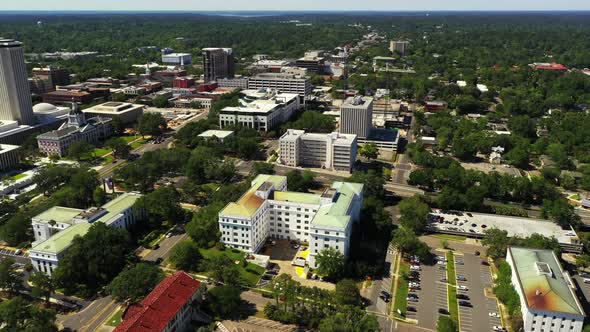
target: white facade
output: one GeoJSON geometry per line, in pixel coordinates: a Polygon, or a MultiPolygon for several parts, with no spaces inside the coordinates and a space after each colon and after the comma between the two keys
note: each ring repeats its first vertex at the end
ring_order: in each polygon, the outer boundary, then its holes
{"type": "Polygon", "coordinates": [[[171,53],[169,54],[162,54],[162,60],[163,64],[168,65],[174,65],[181,66],[188,65],[192,64],[192,55],[188,53],[171,53]]]}
{"type": "Polygon", "coordinates": [[[350,97],[344,101],[340,109],[340,132],[347,134],[355,134],[360,139],[368,138],[370,136],[372,125],[373,99],[374,98],[357,96],[355,97],[350,97]]]}
{"type": "Polygon", "coordinates": [[[311,94],[313,89],[309,78],[288,74],[263,73],[250,78],[248,82],[248,89],[275,89],[283,93],[290,93],[297,94],[301,96],[306,96],[311,94]]]}
{"type": "Polygon", "coordinates": [[[16,167],[20,163],[19,146],[3,144],[0,144],[0,170],[2,171],[10,169],[16,167]]]}
{"type": "Polygon", "coordinates": [[[34,125],[34,120],[31,95],[30,90],[22,45],[20,42],[10,39],[0,39],[0,120],[6,120],[17,121],[22,125],[34,125]]]}
{"type": "Polygon", "coordinates": [[[578,332],[582,331],[585,316],[584,311],[575,293],[575,287],[567,272],[563,271],[555,254],[550,250],[544,250],[509,247],[506,260],[512,269],[512,283],[520,298],[522,317],[525,332],[578,332]]]}
{"type": "Polygon", "coordinates": [[[300,108],[300,104],[298,95],[292,94],[284,94],[280,93],[269,97],[268,99],[262,99],[253,101],[246,106],[231,107],[227,107],[221,110],[219,118],[220,124],[220,128],[237,125],[255,129],[260,131],[267,132],[275,128],[281,124],[289,120],[294,113],[300,108]]]}
{"type": "Polygon", "coordinates": [[[396,51],[400,53],[401,55],[405,55],[407,50],[409,46],[409,41],[390,41],[390,52],[392,52],[392,53],[396,51]]]}
{"type": "Polygon", "coordinates": [[[287,185],[286,177],[281,176],[259,175],[252,183],[252,187],[237,202],[228,204],[219,214],[219,229],[221,233],[221,242],[230,247],[252,253],[258,252],[268,238],[283,240],[292,240],[309,243],[309,251],[308,263],[310,267],[315,268],[315,256],[325,248],[334,248],[346,256],[349,252],[352,223],[359,220],[363,197],[362,192],[363,184],[336,182],[332,188],[328,189],[321,195],[292,192],[286,191],[287,185]]]}
{"type": "Polygon", "coordinates": [[[356,160],[357,150],[357,144],[356,135],[335,133],[326,134],[306,133],[302,130],[297,130],[289,129],[280,139],[279,143],[280,149],[280,153],[279,162],[285,165],[293,167],[301,166],[306,167],[313,167],[350,172],[356,160]]]}

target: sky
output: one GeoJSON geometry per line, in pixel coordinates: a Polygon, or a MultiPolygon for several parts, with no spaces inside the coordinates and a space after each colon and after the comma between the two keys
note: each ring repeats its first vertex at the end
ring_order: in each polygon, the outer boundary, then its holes
{"type": "Polygon", "coordinates": [[[208,0],[81,0],[0,0],[0,10],[46,10],[50,11],[77,10],[125,11],[129,10],[156,11],[166,10],[207,11],[279,10],[283,11],[296,10],[330,10],[335,11],[358,10],[381,11],[412,11],[469,10],[590,10],[590,0],[448,0],[208,0]]]}

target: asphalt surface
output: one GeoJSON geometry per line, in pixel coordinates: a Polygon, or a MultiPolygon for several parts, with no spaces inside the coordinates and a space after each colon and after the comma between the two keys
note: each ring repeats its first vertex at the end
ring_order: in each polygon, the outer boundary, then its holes
{"type": "MultiPolygon", "coordinates": [[[[461,331],[469,332],[492,331],[492,327],[496,325],[502,325],[500,318],[488,316],[490,312],[499,313],[498,305],[495,299],[485,297],[484,288],[493,286],[491,278],[489,266],[481,264],[484,259],[473,254],[467,254],[455,256],[455,268],[457,277],[460,275],[465,277],[466,281],[457,281],[457,285],[462,285],[467,286],[468,290],[464,291],[458,290],[457,294],[463,294],[469,296],[469,300],[465,300],[471,303],[472,307],[467,307],[459,306],[459,316],[461,331]],[[458,263],[463,261],[463,265],[458,263]]],[[[462,299],[457,300],[462,301],[462,299]]]]}
{"type": "Polygon", "coordinates": [[[387,304],[380,296],[381,292],[383,291],[391,295],[391,289],[392,283],[391,274],[395,271],[392,271],[393,267],[393,263],[395,255],[393,250],[389,248],[386,255],[384,272],[382,277],[376,278],[373,282],[371,286],[364,295],[367,299],[369,303],[366,309],[367,311],[376,315],[383,331],[386,331],[391,328],[392,323],[390,318],[388,317],[387,304]]]}
{"type": "Polygon", "coordinates": [[[78,313],[65,316],[61,315],[57,315],[57,320],[64,328],[68,328],[73,331],[78,331],[82,332],[91,331],[96,331],[102,324],[105,320],[109,318],[118,306],[110,296],[99,298],[91,303],[79,312],[78,313]]]}
{"type": "MultiPolygon", "coordinates": [[[[447,270],[442,270],[438,267],[445,266],[436,264],[432,265],[422,264],[420,274],[420,290],[412,292],[418,295],[418,302],[408,302],[408,306],[416,308],[416,312],[407,311],[407,317],[416,319],[419,326],[427,329],[436,330],[436,325],[439,314],[439,309],[448,310],[447,291],[447,283],[440,280],[447,277],[447,270]]],[[[432,254],[442,255],[436,252],[432,254]]]]}

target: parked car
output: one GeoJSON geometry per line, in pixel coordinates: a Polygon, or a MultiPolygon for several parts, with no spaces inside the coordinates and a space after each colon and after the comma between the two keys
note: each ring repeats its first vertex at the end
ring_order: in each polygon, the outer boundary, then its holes
{"type": "Polygon", "coordinates": [[[467,291],[468,289],[468,287],[463,285],[458,285],[457,288],[459,290],[467,291]]]}
{"type": "Polygon", "coordinates": [[[470,307],[472,307],[471,303],[466,301],[459,301],[459,306],[470,307]]]}
{"type": "Polygon", "coordinates": [[[500,318],[500,315],[498,313],[494,312],[489,312],[489,316],[492,317],[500,318]]]}
{"type": "Polygon", "coordinates": [[[466,281],[467,279],[462,275],[458,275],[457,278],[457,280],[462,281],[466,281]]]}
{"type": "Polygon", "coordinates": [[[455,264],[458,265],[464,265],[464,262],[462,261],[456,261],[455,264]]]}
{"type": "Polygon", "coordinates": [[[457,296],[455,296],[459,299],[464,300],[469,300],[469,296],[468,296],[464,294],[457,294],[457,296]]]}
{"type": "Polygon", "coordinates": [[[412,306],[408,306],[407,309],[408,312],[417,312],[416,308],[412,306]]]}
{"type": "Polygon", "coordinates": [[[439,269],[442,270],[446,270],[446,266],[442,265],[444,266],[439,266],[439,269]]]}
{"type": "Polygon", "coordinates": [[[447,283],[448,282],[447,278],[443,278],[439,280],[442,282],[447,283]]]}
{"type": "Polygon", "coordinates": [[[487,266],[489,266],[489,263],[486,261],[482,261],[481,264],[487,266]]]}
{"type": "Polygon", "coordinates": [[[408,296],[407,301],[412,302],[418,302],[418,299],[417,298],[409,297],[408,296]]]}
{"type": "Polygon", "coordinates": [[[504,327],[500,326],[493,326],[493,331],[501,332],[505,332],[507,330],[504,327]]]}
{"type": "Polygon", "coordinates": [[[410,265],[410,270],[415,271],[419,271],[421,270],[420,266],[418,266],[412,265],[411,267],[410,265]]]}
{"type": "Polygon", "coordinates": [[[448,315],[449,315],[449,311],[445,309],[439,308],[438,311],[439,314],[448,315]]]}

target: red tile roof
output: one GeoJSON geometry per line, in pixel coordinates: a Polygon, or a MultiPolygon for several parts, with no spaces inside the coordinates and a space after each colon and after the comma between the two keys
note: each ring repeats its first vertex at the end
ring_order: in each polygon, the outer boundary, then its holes
{"type": "Polygon", "coordinates": [[[200,282],[194,279],[187,273],[180,271],[168,277],[158,284],[148,296],[138,304],[132,305],[125,312],[123,322],[113,331],[118,332],[159,332],[165,329],[168,324],[181,308],[190,300],[193,295],[200,287],[200,282]]]}
{"type": "Polygon", "coordinates": [[[556,70],[561,71],[569,69],[565,66],[561,64],[555,63],[550,63],[548,64],[538,64],[534,67],[537,69],[546,70],[556,70]]]}

